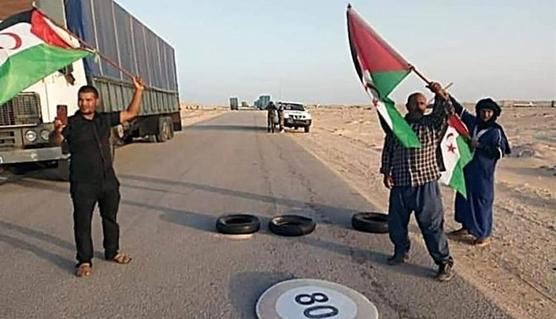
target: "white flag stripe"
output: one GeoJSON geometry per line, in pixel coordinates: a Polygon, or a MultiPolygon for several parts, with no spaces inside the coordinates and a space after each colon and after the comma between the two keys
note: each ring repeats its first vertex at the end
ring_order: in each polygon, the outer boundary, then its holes
{"type": "Polygon", "coordinates": [[[458,161],[459,161],[460,155],[456,139],[459,135],[455,128],[449,126],[441,142],[441,150],[445,168],[446,169],[441,175],[440,181],[445,185],[449,185],[453,174],[454,169],[458,161]]]}
{"type": "Polygon", "coordinates": [[[29,23],[21,22],[7,28],[2,31],[0,35],[0,47],[4,48],[0,50],[0,66],[5,63],[9,56],[14,55],[31,47],[45,43],[39,38],[31,33],[31,24],[29,23]],[[22,41],[17,48],[13,48],[17,46],[17,41],[22,41]]]}
{"type": "Polygon", "coordinates": [[[386,122],[390,128],[393,128],[393,124],[389,114],[384,103],[380,101],[377,100],[377,104],[376,105],[377,111],[381,114],[383,118],[386,122]]]}

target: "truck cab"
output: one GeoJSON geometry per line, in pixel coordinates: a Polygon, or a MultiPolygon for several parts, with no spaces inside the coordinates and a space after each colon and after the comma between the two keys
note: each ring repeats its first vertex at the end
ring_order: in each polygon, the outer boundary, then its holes
{"type": "MultiPolygon", "coordinates": [[[[61,70],[50,75],[28,88],[4,104],[0,106],[0,165],[6,165],[23,163],[66,160],[69,156],[63,153],[61,147],[50,144],[49,136],[53,129],[53,123],[56,116],[58,107],[66,107],[68,114],[73,114],[77,109],[77,91],[83,85],[87,84],[84,68],[83,61],[79,60],[61,70]]],[[[28,10],[32,7],[31,1],[10,1],[0,13],[0,20],[10,15],[21,11],[28,10]]],[[[47,4],[43,9],[50,12],[56,20],[63,19],[58,13],[64,8],[62,2],[44,1],[38,1],[39,7],[42,2],[47,4]]]]}

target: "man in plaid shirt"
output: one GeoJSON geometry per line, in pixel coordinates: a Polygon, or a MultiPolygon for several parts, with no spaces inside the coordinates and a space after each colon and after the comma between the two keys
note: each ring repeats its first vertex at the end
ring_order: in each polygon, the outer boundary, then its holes
{"type": "Polygon", "coordinates": [[[394,255],[388,258],[388,263],[393,265],[405,262],[409,259],[410,242],[408,235],[408,226],[410,214],[414,211],[429,253],[439,267],[436,278],[441,281],[450,280],[453,276],[452,268],[453,260],[450,255],[446,236],[443,229],[444,222],[442,201],[438,181],[440,176],[439,161],[437,155],[438,148],[447,124],[447,116],[454,112],[447,94],[438,83],[432,83],[429,87],[436,95],[432,113],[428,115],[424,114],[427,107],[427,98],[421,93],[413,93],[408,98],[406,106],[408,111],[405,118],[421,141],[421,148],[404,148],[390,132],[386,134],[382,156],[382,166],[380,171],[384,176],[384,185],[390,189],[388,226],[390,238],[395,247],[394,255]]]}

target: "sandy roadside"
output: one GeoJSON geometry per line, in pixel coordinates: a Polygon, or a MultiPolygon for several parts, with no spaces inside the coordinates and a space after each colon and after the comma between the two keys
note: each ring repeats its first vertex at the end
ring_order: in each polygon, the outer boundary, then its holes
{"type": "Polygon", "coordinates": [[[216,117],[229,111],[229,109],[224,107],[210,106],[189,105],[182,102],[181,107],[180,114],[181,118],[182,126],[187,126],[216,117]]]}
{"type": "MultiPolygon", "coordinates": [[[[496,178],[496,192],[493,243],[490,247],[478,249],[464,242],[450,241],[450,247],[456,260],[456,271],[509,313],[516,318],[551,318],[556,310],[556,108],[509,108],[504,110],[500,122],[504,125],[513,148],[513,156],[503,159],[498,168],[496,178]]],[[[383,136],[374,111],[359,107],[335,107],[310,110],[314,120],[311,134],[289,131],[288,135],[344,178],[374,205],[383,211],[387,210],[388,191],[383,187],[379,170],[383,136]]],[[[443,197],[445,206],[447,229],[451,230],[457,227],[453,220],[453,191],[443,187],[443,197]]],[[[422,243],[420,233],[412,233],[412,239],[422,243]]]]}

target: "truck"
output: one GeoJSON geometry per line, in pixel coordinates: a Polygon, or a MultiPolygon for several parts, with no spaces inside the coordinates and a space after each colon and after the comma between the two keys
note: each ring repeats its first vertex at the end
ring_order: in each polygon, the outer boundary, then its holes
{"type": "MultiPolygon", "coordinates": [[[[181,124],[176,65],[174,48],[113,0],[35,0],[35,6],[56,23],[64,27],[126,70],[143,78],[147,87],[143,94],[140,114],[136,119],[113,128],[111,141],[114,146],[128,142],[135,137],[150,137],[157,142],[164,142],[172,138],[175,131],[181,130],[181,124]]],[[[98,112],[120,111],[126,108],[133,95],[134,88],[129,77],[103,59],[90,56],[72,64],[61,70],[42,79],[0,107],[0,165],[14,167],[31,163],[58,167],[60,179],[67,179],[67,168],[71,156],[64,149],[49,142],[49,136],[53,129],[53,124],[59,108],[65,108],[70,116],[77,111],[77,92],[80,87],[87,84],[95,86],[100,94],[100,104],[97,108],[98,112]]],[[[3,0],[0,9],[0,21],[19,12],[32,9],[33,0],[3,0]]]]}
{"type": "Polygon", "coordinates": [[[269,95],[261,95],[254,103],[254,105],[258,108],[262,110],[267,108],[268,105],[271,101],[271,96],[269,95]]]}
{"type": "Polygon", "coordinates": [[[233,110],[238,110],[238,98],[236,97],[231,97],[230,100],[230,109],[233,110]]]}

